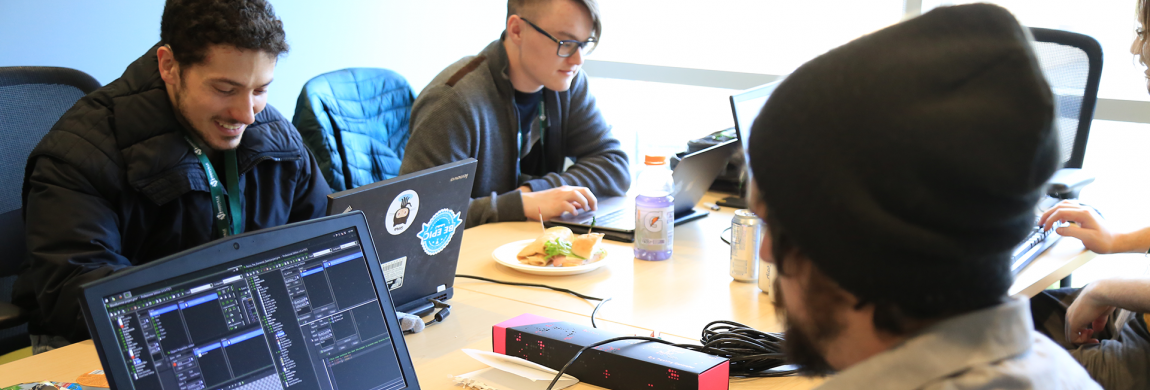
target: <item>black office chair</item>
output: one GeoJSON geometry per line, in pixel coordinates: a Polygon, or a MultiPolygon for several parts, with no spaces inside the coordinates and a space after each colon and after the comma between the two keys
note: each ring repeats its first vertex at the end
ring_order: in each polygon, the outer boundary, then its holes
{"type": "Polygon", "coordinates": [[[50,67],[0,67],[0,355],[31,345],[26,326],[26,313],[12,303],[12,290],[16,275],[27,257],[22,210],[22,187],[26,163],[30,152],[62,115],[82,97],[100,87],[99,83],[89,75],[74,69],[50,67]]]}
{"type": "MultiPolygon", "coordinates": [[[[1086,35],[1065,31],[1040,28],[1030,28],[1034,40],[1033,45],[1037,58],[1054,95],[1057,114],[1056,123],[1060,136],[1063,170],[1056,174],[1055,182],[1064,177],[1071,183],[1065,184],[1066,198],[1076,198],[1081,186],[1092,181],[1092,177],[1087,179],[1075,172],[1082,167],[1095,107],[1103,63],[1102,48],[1096,40],[1086,35]]],[[[1061,287],[1070,287],[1070,275],[1061,281],[1061,287]]]]}
{"type": "Polygon", "coordinates": [[[1065,31],[1037,28],[1030,28],[1034,40],[1033,46],[1041,67],[1054,93],[1057,110],[1057,124],[1061,139],[1064,168],[1081,168],[1096,103],[1103,62],[1103,54],[1100,44],[1094,39],[1086,35],[1065,31]]]}

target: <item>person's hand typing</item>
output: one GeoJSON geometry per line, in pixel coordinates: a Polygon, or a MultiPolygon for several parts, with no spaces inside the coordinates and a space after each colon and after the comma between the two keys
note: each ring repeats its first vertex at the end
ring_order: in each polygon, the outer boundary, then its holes
{"type": "Polygon", "coordinates": [[[1064,200],[1045,212],[1040,219],[1039,223],[1045,231],[1052,229],[1056,223],[1075,222],[1067,226],[1057,227],[1055,231],[1060,235],[1077,238],[1081,240],[1086,249],[1102,254],[1128,251],[1121,244],[1121,235],[1113,232],[1106,226],[1105,221],[1093,208],[1082,205],[1074,201],[1064,200]]]}
{"type": "Polygon", "coordinates": [[[524,186],[520,188],[525,215],[531,220],[538,220],[541,212],[543,221],[560,216],[565,212],[577,215],[582,211],[597,210],[597,200],[587,187],[564,186],[540,191],[532,192],[524,186]]]}

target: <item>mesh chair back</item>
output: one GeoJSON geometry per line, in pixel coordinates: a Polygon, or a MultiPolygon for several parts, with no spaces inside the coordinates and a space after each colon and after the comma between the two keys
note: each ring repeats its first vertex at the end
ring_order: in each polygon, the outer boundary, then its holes
{"type": "MultiPolygon", "coordinates": [[[[27,258],[22,211],[22,187],[26,164],[30,152],[61,116],[83,96],[100,87],[97,81],[83,72],[67,68],[45,67],[0,67],[0,302],[11,302],[11,292],[19,267],[27,258]]],[[[29,344],[25,324],[15,328],[0,330],[0,354],[29,344]]]]}
{"type": "Polygon", "coordinates": [[[1093,118],[1103,61],[1101,48],[1098,42],[1089,36],[1065,31],[1036,28],[1030,28],[1034,39],[1033,46],[1040,65],[1054,95],[1057,115],[1056,125],[1060,135],[1063,168],[1082,168],[1090,126],[1093,118]]]}

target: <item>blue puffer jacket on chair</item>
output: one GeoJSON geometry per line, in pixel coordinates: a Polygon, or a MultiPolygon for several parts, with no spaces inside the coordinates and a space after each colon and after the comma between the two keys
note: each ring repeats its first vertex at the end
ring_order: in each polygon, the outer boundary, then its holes
{"type": "Polygon", "coordinates": [[[414,93],[405,78],[393,71],[377,68],[349,68],[326,73],[313,78],[306,83],[298,99],[293,123],[319,163],[320,170],[333,191],[342,191],[394,177],[398,175],[410,134],[409,122],[414,93]]]}

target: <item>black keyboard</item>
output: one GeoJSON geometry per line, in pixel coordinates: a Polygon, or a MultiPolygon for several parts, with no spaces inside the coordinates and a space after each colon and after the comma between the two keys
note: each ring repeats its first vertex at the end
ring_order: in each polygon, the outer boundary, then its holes
{"type": "Polygon", "coordinates": [[[1057,242],[1061,237],[1052,229],[1048,231],[1043,231],[1041,226],[1036,226],[1029,235],[1019,244],[1014,249],[1012,253],[1011,266],[1012,275],[1017,275],[1020,271],[1046,250],[1057,242]]]}

